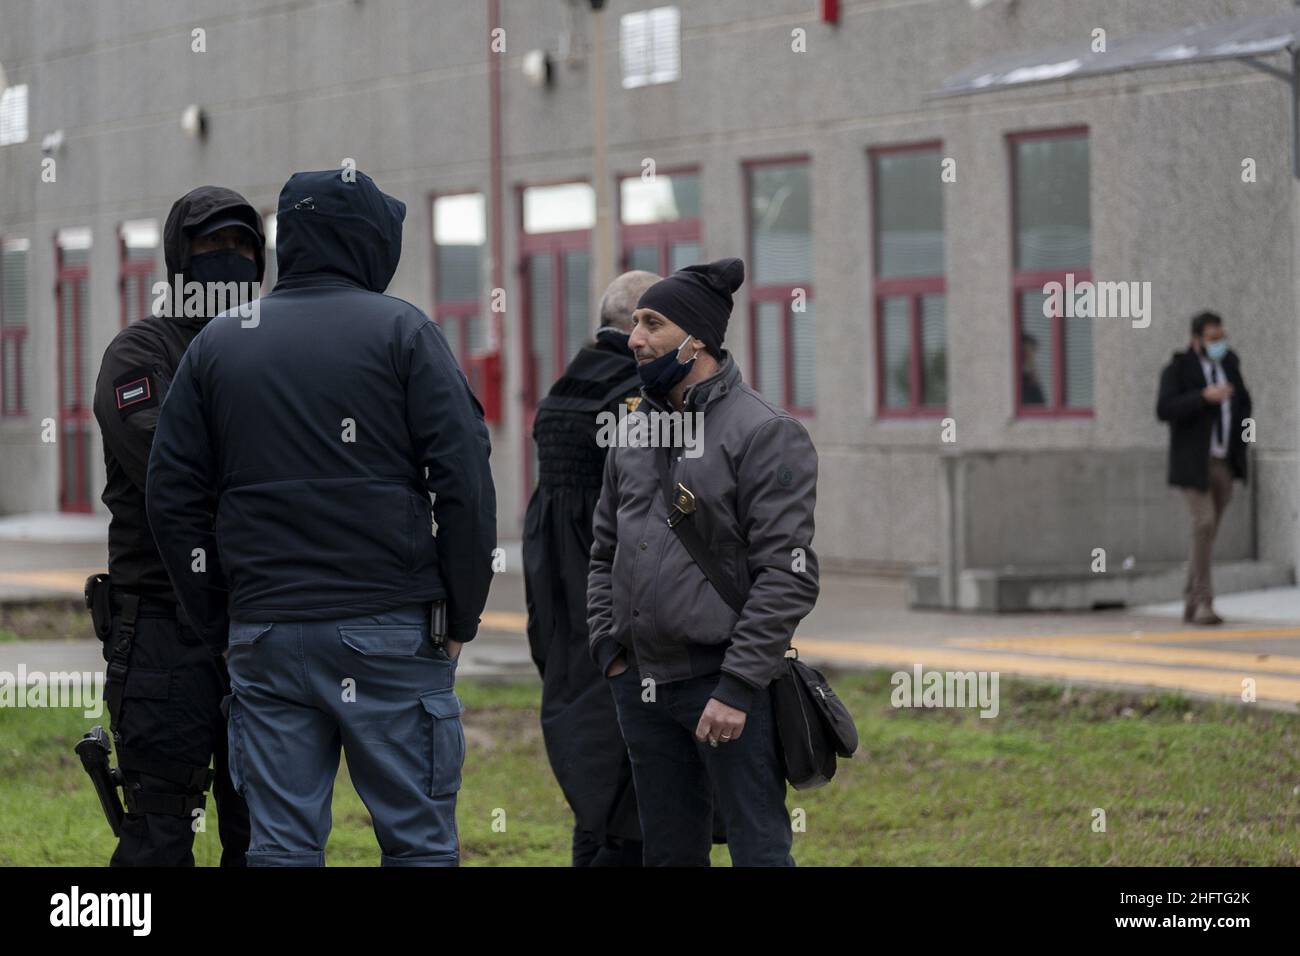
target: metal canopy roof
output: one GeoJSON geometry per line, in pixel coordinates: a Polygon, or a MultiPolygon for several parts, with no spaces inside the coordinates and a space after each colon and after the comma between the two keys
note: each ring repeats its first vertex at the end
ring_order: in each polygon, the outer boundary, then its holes
{"type": "Polygon", "coordinates": [[[1293,175],[1300,180],[1300,10],[1278,15],[1230,19],[1211,24],[1142,34],[1108,44],[1107,52],[1092,52],[1090,39],[1045,50],[1004,55],[988,59],[949,77],[931,96],[946,97],[1021,88],[1035,84],[1149,68],[1236,59],[1287,82],[1291,89],[1293,175]],[[1262,63],[1256,57],[1283,52],[1289,55],[1289,70],[1262,63]]]}
{"type": "MultiPolygon", "coordinates": [[[[1238,18],[1205,25],[1142,34],[1108,43],[1107,52],[1092,52],[1090,38],[1049,49],[1004,55],[986,60],[947,78],[933,95],[948,96],[1023,87],[1031,84],[1147,68],[1232,59],[1244,60],[1293,48],[1300,37],[1300,11],[1270,16],[1238,18]]],[[[1290,74],[1268,67],[1268,71],[1290,79],[1290,74]]]]}

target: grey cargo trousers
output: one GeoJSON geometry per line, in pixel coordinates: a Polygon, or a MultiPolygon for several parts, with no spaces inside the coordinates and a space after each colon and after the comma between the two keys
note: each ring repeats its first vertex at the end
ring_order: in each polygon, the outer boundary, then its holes
{"type": "Polygon", "coordinates": [[[353,783],[371,815],[384,866],[455,866],[459,857],[455,812],[465,748],[460,701],[454,690],[455,663],[429,641],[428,605],[414,606],[343,620],[270,623],[231,621],[227,662],[231,681],[228,728],[232,780],[249,805],[251,832],[247,861],[250,866],[324,866],[324,849],[332,824],[331,800],[342,747],[353,783]]]}

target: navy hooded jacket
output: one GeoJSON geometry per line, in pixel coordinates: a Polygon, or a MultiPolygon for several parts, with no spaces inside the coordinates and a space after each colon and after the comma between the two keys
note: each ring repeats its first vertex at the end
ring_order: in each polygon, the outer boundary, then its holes
{"type": "Polygon", "coordinates": [[[471,641],[487,598],[496,541],[495,493],[489,466],[490,441],[481,410],[440,329],[417,307],[383,294],[398,266],[405,206],[357,171],[353,183],[334,170],[293,174],[280,193],[278,212],[278,280],[252,316],[231,312],[213,319],[189,345],[164,403],[149,460],[146,494],[149,522],[179,599],[202,637],[217,651],[226,647],[228,619],[254,622],[346,618],[446,597],[449,639],[471,641]]]}

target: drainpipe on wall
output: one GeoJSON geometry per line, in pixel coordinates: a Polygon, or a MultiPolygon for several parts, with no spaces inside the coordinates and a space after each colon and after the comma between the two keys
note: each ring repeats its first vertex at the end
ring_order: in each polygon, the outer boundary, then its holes
{"type": "MultiPolygon", "coordinates": [[[[491,37],[500,24],[499,0],[488,0],[489,16],[489,41],[487,49],[488,61],[490,127],[490,166],[489,179],[490,279],[493,290],[503,288],[503,246],[502,217],[503,199],[501,181],[501,59],[503,55],[492,52],[491,37]]],[[[492,315],[493,347],[504,354],[504,342],[503,313],[493,311],[492,315]]]]}
{"type": "MultiPolygon", "coordinates": [[[[592,8],[591,29],[592,33],[591,82],[593,157],[592,171],[596,212],[593,240],[594,246],[593,263],[595,303],[614,277],[614,242],[612,224],[611,191],[607,153],[605,75],[604,62],[604,0],[590,0],[592,8]]],[[[593,326],[599,324],[598,316],[593,326]]],[[[597,315],[594,307],[591,315],[597,315]]]]}

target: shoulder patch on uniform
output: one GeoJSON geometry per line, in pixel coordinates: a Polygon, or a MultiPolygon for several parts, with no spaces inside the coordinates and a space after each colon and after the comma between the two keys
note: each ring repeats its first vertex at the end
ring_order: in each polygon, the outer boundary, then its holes
{"type": "Polygon", "coordinates": [[[157,390],[155,384],[153,370],[145,367],[137,367],[128,371],[113,382],[116,405],[122,419],[144,408],[150,407],[158,404],[157,390]]]}
{"type": "Polygon", "coordinates": [[[794,476],[791,468],[787,465],[783,465],[778,468],[776,475],[778,484],[783,487],[788,487],[792,484],[794,476]]]}

